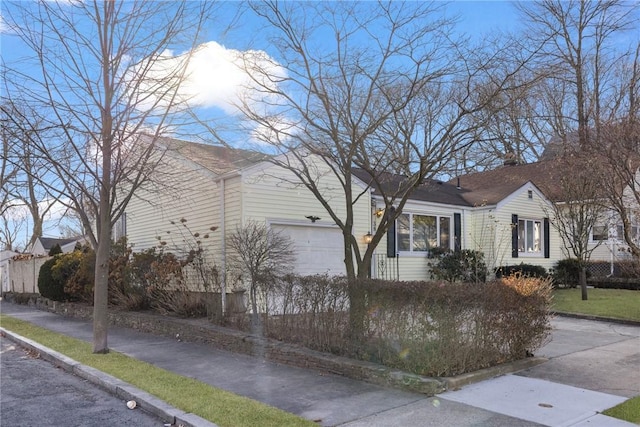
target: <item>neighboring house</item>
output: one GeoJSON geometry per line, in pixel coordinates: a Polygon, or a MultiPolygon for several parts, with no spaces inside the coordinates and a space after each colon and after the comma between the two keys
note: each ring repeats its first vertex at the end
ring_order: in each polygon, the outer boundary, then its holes
{"type": "Polygon", "coordinates": [[[73,251],[77,243],[84,244],[87,240],[83,237],[64,238],[42,237],[38,237],[30,249],[26,251],[34,255],[48,255],[50,250],[57,245],[60,245],[63,253],[67,253],[73,251]]]}
{"type": "MultiPolygon", "coordinates": [[[[540,162],[525,164],[507,164],[494,170],[463,176],[456,180],[466,193],[463,197],[476,206],[496,204],[517,188],[527,188],[527,198],[529,202],[526,208],[521,197],[516,208],[520,213],[514,211],[512,224],[516,230],[516,217],[519,224],[517,228],[519,246],[516,254],[515,230],[512,246],[512,257],[506,257],[506,264],[513,264],[517,258],[528,263],[527,259],[539,258],[541,249],[548,261],[540,261],[532,262],[549,268],[559,259],[567,257],[569,252],[564,248],[564,244],[553,226],[553,211],[551,203],[561,206],[570,195],[566,194],[559,184],[561,180],[572,173],[561,159],[548,156],[540,162]],[[539,228],[543,233],[540,245],[533,244],[534,251],[528,243],[523,242],[537,241],[535,236],[539,228]],[[551,221],[551,226],[548,232],[544,221],[551,221]],[[533,241],[529,236],[533,230],[533,241]],[[532,200],[538,202],[531,205],[532,200]]],[[[598,222],[590,232],[589,243],[592,261],[613,261],[630,257],[622,236],[622,225],[613,212],[605,210],[598,222]]],[[[638,223],[632,225],[632,232],[640,238],[638,223]]],[[[503,211],[502,223],[506,221],[507,212],[503,211]]]]}
{"type": "MultiPolygon", "coordinates": [[[[225,237],[250,221],[261,222],[293,239],[297,260],[293,270],[300,274],[328,273],[340,274],[345,272],[343,242],[341,232],[312,193],[294,178],[292,173],[271,163],[265,155],[247,151],[163,138],[159,141],[166,149],[166,163],[157,179],[157,190],[137,191],[116,229],[118,235],[126,235],[135,252],[158,246],[171,251],[189,250],[197,241],[209,252],[219,271],[228,271],[225,237]]],[[[414,190],[401,215],[375,250],[371,276],[416,280],[428,278],[428,249],[437,246],[452,250],[471,249],[483,251],[488,268],[524,263],[540,265],[548,269],[565,256],[562,249],[563,244],[549,217],[558,196],[555,175],[558,171],[550,161],[523,165],[505,165],[492,171],[461,176],[449,182],[428,181],[414,190]]],[[[384,204],[374,186],[368,186],[366,176],[355,171],[354,194],[364,193],[355,207],[354,233],[364,251],[367,244],[365,236],[374,230],[383,212],[384,204]]],[[[341,186],[325,164],[319,161],[316,165],[319,185],[326,199],[338,213],[345,202],[341,186]]],[[[392,178],[384,185],[394,185],[392,178]]]]}

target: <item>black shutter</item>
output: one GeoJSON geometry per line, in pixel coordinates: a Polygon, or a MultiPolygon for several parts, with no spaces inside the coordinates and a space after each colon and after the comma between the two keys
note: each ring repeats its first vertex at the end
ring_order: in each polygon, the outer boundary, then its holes
{"type": "Polygon", "coordinates": [[[392,219],[395,213],[395,207],[390,207],[388,214],[386,212],[388,221],[390,221],[390,225],[387,231],[387,258],[396,258],[396,224],[394,219],[392,219]]]}
{"type": "Polygon", "coordinates": [[[544,218],[543,228],[544,242],[544,257],[546,258],[550,258],[550,225],[549,218],[544,218]]]}
{"type": "Polygon", "coordinates": [[[454,251],[456,252],[460,252],[461,250],[461,214],[457,213],[454,213],[454,251]]]}
{"type": "Polygon", "coordinates": [[[511,223],[512,229],[512,257],[514,258],[518,258],[519,254],[518,247],[518,235],[519,237],[518,228],[518,215],[514,214],[512,214],[512,219],[511,223]]]}

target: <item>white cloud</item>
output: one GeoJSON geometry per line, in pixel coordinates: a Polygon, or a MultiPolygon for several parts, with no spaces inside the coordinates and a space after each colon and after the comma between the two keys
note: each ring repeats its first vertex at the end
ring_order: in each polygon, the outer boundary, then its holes
{"type": "MultiPolygon", "coordinates": [[[[277,80],[286,76],[286,70],[263,51],[241,51],[229,49],[213,41],[200,45],[193,53],[190,59],[186,53],[176,55],[171,51],[166,51],[157,57],[146,61],[151,66],[139,93],[139,99],[146,94],[150,98],[138,104],[139,108],[151,108],[157,100],[158,86],[154,87],[156,83],[161,81],[166,87],[167,83],[163,77],[169,75],[189,61],[185,72],[186,80],[182,82],[179,92],[180,100],[186,101],[193,107],[216,107],[231,115],[239,114],[238,106],[243,102],[256,104],[266,100],[262,98],[256,98],[256,93],[265,92],[256,90],[263,84],[273,88],[277,80]],[[259,79],[259,84],[253,79],[259,79]]],[[[145,62],[134,65],[134,70],[139,69],[145,62]]],[[[166,108],[167,102],[158,103],[166,108]]]]}
{"type": "MultiPolygon", "coordinates": [[[[45,199],[37,203],[40,213],[47,211],[44,217],[44,221],[55,221],[59,220],[65,216],[68,210],[68,208],[62,203],[53,199],[45,199]]],[[[9,221],[16,222],[20,222],[26,220],[31,220],[31,215],[27,206],[24,202],[16,199],[7,202],[10,207],[4,214],[9,221]]],[[[69,203],[70,199],[64,199],[63,202],[69,203]]]]}

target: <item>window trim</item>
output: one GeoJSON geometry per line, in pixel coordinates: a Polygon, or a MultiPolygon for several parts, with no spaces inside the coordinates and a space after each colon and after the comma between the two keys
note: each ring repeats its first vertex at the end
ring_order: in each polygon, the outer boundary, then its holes
{"type": "MultiPolygon", "coordinates": [[[[546,257],[545,248],[547,247],[545,239],[545,222],[544,218],[526,218],[518,217],[517,221],[517,245],[518,257],[541,258],[546,257]],[[525,251],[520,251],[520,237],[521,231],[520,226],[520,222],[524,222],[525,230],[524,234],[526,238],[527,232],[527,223],[539,223],[539,228],[538,232],[539,234],[539,250],[534,252],[525,251]]],[[[525,241],[525,249],[527,245],[525,241]]]]}

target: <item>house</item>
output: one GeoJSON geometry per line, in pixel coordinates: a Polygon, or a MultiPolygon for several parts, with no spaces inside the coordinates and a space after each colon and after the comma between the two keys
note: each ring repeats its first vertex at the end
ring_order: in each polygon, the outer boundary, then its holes
{"type": "MultiPolygon", "coordinates": [[[[568,176],[578,173],[570,169],[580,166],[584,167],[586,174],[592,173],[587,164],[583,164],[581,159],[572,158],[569,162],[559,156],[545,155],[541,161],[527,164],[518,164],[507,162],[503,166],[493,170],[463,176],[455,180],[465,193],[463,197],[474,205],[480,207],[496,205],[496,209],[506,207],[505,203],[512,193],[516,188],[527,189],[527,198],[529,202],[526,208],[521,196],[518,205],[508,207],[524,213],[524,216],[514,213],[512,222],[515,231],[517,215],[519,249],[516,253],[515,232],[512,247],[512,256],[505,256],[505,264],[512,264],[519,259],[524,262],[538,264],[550,269],[557,260],[573,256],[554,228],[554,205],[560,208],[570,202],[569,198],[580,194],[568,194],[573,190],[570,186],[563,188],[559,183],[568,176]],[[525,241],[530,242],[528,235],[532,229],[535,235],[537,229],[543,229],[542,250],[547,261],[535,260],[540,257],[540,253],[532,252],[527,244],[523,245],[523,235],[525,241]],[[539,202],[531,204],[532,199],[539,202]],[[549,220],[552,226],[548,230],[549,220]]],[[[611,262],[631,258],[622,236],[622,226],[616,214],[611,210],[603,209],[596,223],[590,230],[588,249],[591,253],[590,260],[611,262]]],[[[605,199],[601,193],[598,197],[597,193],[607,190],[595,184],[593,188],[587,188],[585,192],[593,192],[595,199],[605,199]]],[[[640,239],[640,224],[632,224],[632,233],[640,239]]],[[[503,211],[501,221],[506,223],[508,212],[503,211]]],[[[475,209],[476,214],[484,209],[475,209]]],[[[496,210],[492,215],[499,215],[496,210]]]]}
{"type": "MultiPolygon", "coordinates": [[[[490,173],[481,173],[459,177],[449,182],[430,180],[423,183],[413,191],[394,227],[390,231],[387,239],[376,249],[375,262],[386,270],[397,268],[399,277],[404,280],[421,280],[428,276],[430,261],[427,256],[430,248],[435,246],[450,250],[468,249],[482,251],[488,268],[524,263],[540,265],[548,269],[563,256],[560,247],[561,241],[559,236],[550,225],[549,214],[553,203],[538,186],[524,174],[512,174],[521,167],[508,165],[490,173]],[[398,258],[390,263],[384,260],[385,256],[398,258]]],[[[375,189],[372,193],[373,206],[385,205],[375,189]]],[[[391,181],[387,185],[398,185],[391,181]]]]}
{"type": "MultiPolygon", "coordinates": [[[[292,239],[297,259],[293,270],[300,274],[345,273],[343,241],[340,230],[314,195],[289,171],[276,165],[265,154],[219,146],[162,138],[160,142],[166,149],[166,162],[157,181],[157,190],[150,188],[136,192],[118,226],[118,234],[126,235],[135,252],[158,246],[173,251],[187,251],[195,242],[205,247],[219,271],[228,271],[226,236],[251,221],[260,222],[292,239]]],[[[488,268],[524,263],[540,265],[548,269],[565,256],[562,239],[552,225],[551,210],[559,195],[556,183],[558,169],[551,161],[523,165],[507,164],[495,170],[461,176],[448,182],[427,180],[414,190],[401,215],[375,250],[371,275],[375,277],[388,277],[403,280],[421,280],[428,277],[429,249],[435,246],[453,250],[470,249],[483,251],[488,268]]],[[[365,237],[375,230],[384,207],[379,189],[369,183],[365,174],[354,171],[353,194],[362,194],[354,208],[354,233],[363,252],[367,244],[365,237]]],[[[312,166],[317,172],[317,184],[338,214],[345,201],[341,185],[325,163],[319,160],[312,166]]],[[[393,185],[398,176],[385,181],[385,185],[393,185]]]]}
{"type": "Polygon", "coordinates": [[[60,245],[63,253],[72,252],[78,243],[82,244],[86,243],[86,239],[83,237],[61,238],[44,237],[38,237],[28,252],[34,255],[48,255],[50,250],[57,245],[60,245]]]}
{"type": "MultiPolygon", "coordinates": [[[[164,165],[158,178],[158,191],[148,187],[143,191],[137,191],[128,206],[122,221],[126,226],[125,233],[135,252],[159,246],[171,251],[181,251],[198,242],[206,249],[219,271],[228,271],[227,258],[228,250],[225,237],[252,221],[265,223],[272,229],[293,239],[296,261],[293,270],[303,275],[320,273],[341,274],[345,273],[343,241],[341,231],[329,217],[322,205],[290,172],[269,162],[265,155],[239,149],[161,138],[159,142],[166,149],[164,165]]],[[[317,162],[319,188],[338,206],[344,206],[344,195],[338,190],[340,183],[323,169],[323,162],[317,162]]],[[[364,235],[371,229],[370,199],[364,197],[355,206],[356,221],[355,234],[364,235]]],[[[121,222],[119,229],[124,230],[121,222]]]]}

